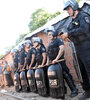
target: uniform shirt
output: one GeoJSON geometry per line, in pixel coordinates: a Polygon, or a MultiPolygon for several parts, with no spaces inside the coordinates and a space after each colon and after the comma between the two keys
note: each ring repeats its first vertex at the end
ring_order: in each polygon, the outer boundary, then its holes
{"type": "Polygon", "coordinates": [[[17,67],[18,67],[18,55],[14,55],[14,66],[17,67]]]}
{"type": "Polygon", "coordinates": [[[59,46],[64,45],[64,43],[62,39],[58,38],[54,39],[52,42],[56,41],[57,43],[58,48],[59,46]]]}
{"type": "Polygon", "coordinates": [[[28,54],[24,51],[22,51],[18,56],[18,63],[21,63],[19,64],[24,65],[25,59],[25,58],[27,55],[28,54]]]}
{"type": "Polygon", "coordinates": [[[46,53],[46,49],[44,45],[40,45],[42,46],[38,49],[36,49],[36,61],[38,64],[39,66],[42,62],[43,58],[42,53],[46,53]]]}
{"type": "Polygon", "coordinates": [[[89,38],[90,40],[90,16],[87,14],[83,12],[79,12],[74,20],[73,18],[72,20],[68,27],[68,34],[70,39],[75,43],[75,42],[79,42],[85,39],[87,40],[88,36],[89,38]],[[87,35],[87,38],[84,37],[86,37],[87,35]]]}
{"type": "MultiPolygon", "coordinates": [[[[35,56],[36,54],[36,49],[35,48],[31,48],[28,52],[27,55],[27,64],[30,65],[33,53],[35,56]]],[[[32,66],[35,66],[35,61],[36,63],[35,59],[34,62],[32,66]]]]}
{"type": "MultiPolygon", "coordinates": [[[[51,60],[51,61],[55,59],[57,56],[60,49],[59,46],[64,45],[63,41],[61,40],[63,39],[58,38],[53,40],[52,41],[49,45],[47,49],[47,54],[49,55],[46,55],[50,58],[48,59],[51,60]]],[[[60,56],[60,59],[65,57],[64,56],[63,54],[61,58],[60,56]]]]}

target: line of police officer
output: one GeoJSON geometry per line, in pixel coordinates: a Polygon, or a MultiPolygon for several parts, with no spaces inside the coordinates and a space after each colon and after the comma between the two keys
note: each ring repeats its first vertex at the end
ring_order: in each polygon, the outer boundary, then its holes
{"type": "Polygon", "coordinates": [[[48,34],[48,39],[49,37],[50,42],[47,48],[47,51],[42,41],[39,37],[33,37],[32,39],[32,43],[30,40],[26,40],[20,45],[19,45],[17,49],[14,49],[11,51],[13,58],[15,70],[15,77],[14,75],[15,85],[16,91],[20,91],[21,90],[25,92],[29,90],[29,91],[36,92],[38,91],[39,95],[46,96],[50,94],[51,97],[62,98],[64,98],[65,94],[67,91],[64,81],[64,78],[67,83],[71,91],[71,97],[75,97],[78,93],[78,90],[75,85],[71,75],[69,72],[69,70],[65,63],[65,60],[60,62],[61,63],[57,63],[58,60],[64,59],[64,44],[62,40],[57,38],[58,32],[53,28],[55,27],[51,26],[46,29],[46,30],[48,34]],[[46,66],[49,66],[49,68],[47,67],[43,67],[46,63],[46,66]],[[50,65],[48,64],[53,63],[50,65]],[[26,49],[27,51],[24,50],[26,49]],[[35,69],[32,69],[33,68],[35,69]]]}
{"type": "MultiPolygon", "coordinates": [[[[63,62],[57,63],[57,61],[64,58],[63,53],[64,55],[64,45],[62,40],[57,38],[58,32],[51,26],[45,31],[47,31],[50,42],[48,46],[47,51],[43,44],[41,39],[37,37],[33,38],[32,37],[32,42],[28,40],[27,40],[21,45],[16,49],[12,50],[12,52],[14,60],[14,64],[16,69],[15,78],[14,77],[16,84],[15,82],[16,90],[18,91],[21,89],[26,92],[28,87],[32,92],[37,92],[38,90],[39,95],[45,96],[49,95],[52,97],[60,98],[64,98],[66,92],[66,88],[64,82],[64,78],[67,83],[71,91],[71,97],[73,97],[77,95],[78,93],[78,89],[76,89],[76,87],[74,83],[71,75],[69,72],[69,70],[66,65],[64,60],[63,62]],[[27,55],[25,49],[26,47],[28,50],[27,55]],[[44,68],[43,66],[46,64],[46,65],[44,68]],[[18,72],[18,68],[19,70],[19,75],[18,72]],[[26,70],[23,69],[28,69],[28,71],[26,70]],[[52,63],[51,65],[49,64],[52,63]],[[50,67],[45,67],[48,66],[50,67]],[[34,69],[31,68],[33,67],[34,69]]],[[[90,97],[90,33],[90,16],[87,14],[83,12],[80,12],[79,9],[77,2],[74,0],[70,0],[66,2],[64,10],[67,10],[69,14],[69,15],[73,17],[72,21],[69,26],[68,29],[68,33],[64,33],[60,36],[65,40],[68,37],[74,42],[76,49],[78,59],[83,80],[83,83],[81,83],[85,92],[81,97],[80,100],[85,100],[90,97]]]]}

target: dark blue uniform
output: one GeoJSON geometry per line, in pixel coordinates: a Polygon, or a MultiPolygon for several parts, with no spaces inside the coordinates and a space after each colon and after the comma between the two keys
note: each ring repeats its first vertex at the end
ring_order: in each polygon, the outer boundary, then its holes
{"type": "MultiPolygon", "coordinates": [[[[36,54],[36,49],[34,48],[32,48],[28,51],[27,56],[27,61],[28,67],[30,65],[33,53],[35,56],[36,54]]],[[[34,67],[36,63],[36,60],[34,58],[34,62],[32,66],[33,67],[34,67]]]]}
{"type": "Polygon", "coordinates": [[[36,61],[38,65],[41,65],[42,63],[43,58],[42,53],[46,53],[46,49],[43,44],[42,46],[41,44],[41,47],[37,49],[36,50],[36,61]]]}
{"type": "MultiPolygon", "coordinates": [[[[65,44],[63,42],[62,40],[57,38],[58,39],[54,39],[49,45],[47,51],[47,55],[49,58],[49,60],[53,61],[57,56],[60,48],[58,47],[65,44]]],[[[65,61],[59,63],[62,65],[63,70],[67,72],[68,74],[69,72],[69,70],[65,63],[65,61]]],[[[64,53],[59,59],[60,61],[60,59],[64,59],[64,53]]]]}
{"type": "MultiPolygon", "coordinates": [[[[37,69],[36,68],[35,73],[37,73],[41,76],[38,78],[36,78],[36,81],[38,81],[38,80],[42,82],[42,84],[41,84],[39,89],[38,84],[37,86],[39,95],[45,96],[45,95],[49,94],[49,86],[47,72],[47,67],[42,68],[44,69],[37,69]]],[[[37,66],[42,64],[43,59],[43,55],[41,54],[46,53],[46,49],[44,45],[43,44],[39,44],[41,45],[39,49],[38,47],[36,50],[36,60],[37,66]]],[[[46,62],[45,60],[45,62],[44,65],[46,62]]]]}
{"type": "MultiPolygon", "coordinates": [[[[72,92],[71,91],[71,96],[72,96],[76,94],[78,94],[78,92],[75,85],[72,77],[70,73],[69,74],[69,70],[65,62],[66,61],[63,61],[59,63],[61,64],[63,71],[63,76],[67,83],[69,87],[72,92]]],[[[62,45],[64,45],[63,41],[62,40],[57,38],[58,39],[55,39],[50,43],[48,47],[47,52],[49,59],[49,60],[53,61],[57,56],[60,49],[59,47],[62,45]]],[[[59,59],[60,61],[60,59],[64,59],[64,53],[59,59]]]]}
{"type": "Polygon", "coordinates": [[[14,62],[14,66],[17,70],[18,66],[18,54],[17,54],[15,55],[14,56],[14,60],[13,58],[14,62]]]}
{"type": "Polygon", "coordinates": [[[89,82],[90,74],[90,16],[87,14],[83,12],[79,12],[74,20],[73,18],[72,21],[69,26],[68,29],[68,33],[70,40],[72,40],[74,42],[76,49],[76,51],[78,59],[80,66],[82,76],[83,80],[83,81],[82,85],[84,90],[90,90],[90,80],[89,82]]]}
{"type": "Polygon", "coordinates": [[[25,59],[25,58],[27,55],[28,54],[24,51],[22,51],[18,56],[18,63],[21,63],[19,64],[24,65],[25,59]]]}

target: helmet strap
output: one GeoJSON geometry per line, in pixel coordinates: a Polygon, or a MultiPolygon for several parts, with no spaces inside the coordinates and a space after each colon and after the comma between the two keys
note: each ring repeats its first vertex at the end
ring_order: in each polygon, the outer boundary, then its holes
{"type": "Polygon", "coordinates": [[[36,47],[40,46],[39,45],[39,42],[38,45],[36,47]]]}
{"type": "Polygon", "coordinates": [[[75,14],[75,10],[73,10],[73,14],[72,16],[73,18],[75,14]]]}

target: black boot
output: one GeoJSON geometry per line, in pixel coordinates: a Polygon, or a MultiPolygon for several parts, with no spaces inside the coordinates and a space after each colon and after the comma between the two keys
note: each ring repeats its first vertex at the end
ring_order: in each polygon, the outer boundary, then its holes
{"type": "Polygon", "coordinates": [[[64,72],[64,77],[71,91],[71,97],[74,97],[78,95],[78,90],[75,85],[71,75],[68,73],[64,72]]]}
{"type": "Polygon", "coordinates": [[[79,100],[88,100],[86,99],[90,98],[90,89],[89,91],[85,91],[79,98],[79,100]]]}

